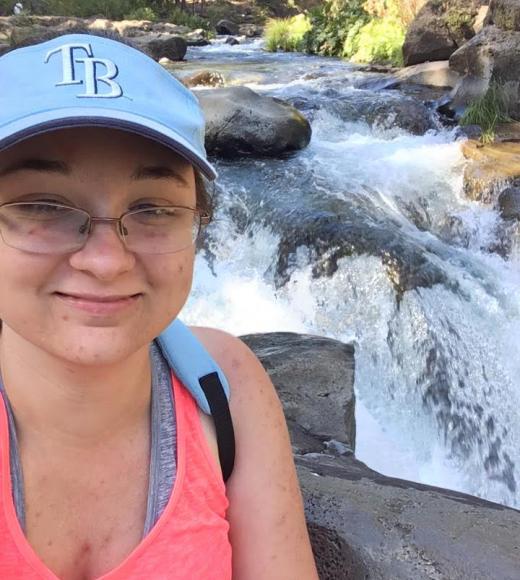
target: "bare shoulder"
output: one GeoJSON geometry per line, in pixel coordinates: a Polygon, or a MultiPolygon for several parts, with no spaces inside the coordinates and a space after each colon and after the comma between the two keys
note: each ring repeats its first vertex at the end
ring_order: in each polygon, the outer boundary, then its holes
{"type": "Polygon", "coordinates": [[[191,327],[192,330],[221,368],[230,383],[232,407],[237,411],[239,402],[244,403],[249,399],[249,395],[259,394],[260,396],[268,394],[264,390],[271,391],[277,400],[272,384],[258,359],[245,343],[238,338],[224,331],[205,327],[191,327]]]}
{"type": "Polygon", "coordinates": [[[235,467],[226,487],[229,502],[228,517],[230,524],[230,538],[233,548],[233,578],[240,580],[316,580],[317,576],[304,518],[303,507],[286,424],[281,404],[268,375],[252,351],[239,339],[219,330],[196,327],[193,331],[225,373],[231,388],[230,409],[235,430],[236,448],[235,467]]]}

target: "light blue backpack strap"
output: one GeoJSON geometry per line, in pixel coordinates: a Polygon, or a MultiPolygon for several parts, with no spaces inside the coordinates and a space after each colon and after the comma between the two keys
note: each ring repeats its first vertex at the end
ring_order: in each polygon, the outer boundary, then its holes
{"type": "Polygon", "coordinates": [[[216,372],[224,389],[226,397],[229,401],[229,384],[223,372],[197,338],[180,320],[176,319],[165,329],[157,339],[162,352],[175,374],[191,393],[204,413],[211,415],[209,404],[199,381],[204,376],[216,372]]]}

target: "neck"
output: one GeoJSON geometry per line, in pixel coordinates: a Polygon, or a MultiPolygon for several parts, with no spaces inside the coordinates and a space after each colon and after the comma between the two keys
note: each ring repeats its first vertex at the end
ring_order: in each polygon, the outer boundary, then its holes
{"type": "Polygon", "coordinates": [[[151,369],[148,344],[122,361],[103,366],[81,365],[57,358],[27,341],[4,325],[0,338],[0,366],[5,389],[16,419],[18,437],[22,440],[33,435],[51,442],[74,448],[90,448],[133,432],[149,420],[151,389],[151,369]]]}

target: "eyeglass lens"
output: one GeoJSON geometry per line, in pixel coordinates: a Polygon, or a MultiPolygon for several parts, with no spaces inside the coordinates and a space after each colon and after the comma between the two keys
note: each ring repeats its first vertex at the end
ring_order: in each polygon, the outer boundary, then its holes
{"type": "MultiPolygon", "coordinates": [[[[90,215],[82,210],[57,204],[21,202],[6,205],[0,208],[0,234],[7,245],[26,251],[37,253],[65,253],[80,249],[86,242],[90,229],[90,215]]],[[[179,251],[193,244],[198,235],[200,227],[200,217],[196,210],[180,207],[150,207],[127,213],[122,217],[120,235],[129,250],[141,253],[159,254],[179,251]]],[[[97,218],[92,218],[94,226],[97,218]]]]}

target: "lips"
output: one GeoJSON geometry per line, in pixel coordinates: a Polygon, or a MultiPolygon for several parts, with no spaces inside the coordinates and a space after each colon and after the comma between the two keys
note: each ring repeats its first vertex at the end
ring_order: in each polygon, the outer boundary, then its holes
{"type": "Polygon", "coordinates": [[[72,293],[56,292],[57,295],[85,301],[104,303],[109,302],[115,302],[128,299],[133,298],[139,295],[139,293],[133,294],[109,295],[81,294],[72,293]]]}
{"type": "Polygon", "coordinates": [[[60,301],[68,307],[78,311],[82,311],[91,315],[102,316],[116,314],[130,308],[136,304],[141,296],[141,294],[129,294],[107,295],[88,294],[82,293],[81,294],[56,292],[55,295],[60,301]]]}

